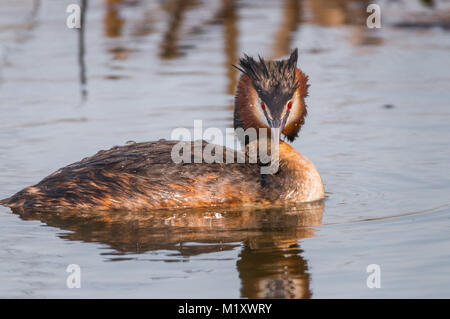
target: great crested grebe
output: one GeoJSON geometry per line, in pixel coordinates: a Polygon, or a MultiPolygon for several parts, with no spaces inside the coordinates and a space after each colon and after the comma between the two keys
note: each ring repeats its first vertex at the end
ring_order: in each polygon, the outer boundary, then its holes
{"type": "MultiPolygon", "coordinates": [[[[274,174],[261,174],[261,162],[253,163],[226,163],[225,157],[223,163],[197,163],[193,160],[188,163],[173,163],[171,156],[172,149],[179,141],[160,140],[155,142],[133,143],[103,151],[60,169],[47,177],[37,184],[26,188],[9,198],[2,200],[0,204],[19,210],[35,209],[40,210],[141,210],[185,208],[279,205],[296,202],[308,202],[323,199],[324,190],[321,178],[316,168],[309,160],[286,143],[281,141],[278,150],[278,171],[274,174]]],[[[298,53],[296,48],[288,59],[279,61],[256,60],[246,55],[240,59],[238,69],[242,71],[235,98],[234,127],[243,129],[278,128],[279,135],[275,138],[279,140],[281,133],[291,142],[296,138],[306,115],[306,105],[304,100],[307,95],[308,86],[308,78],[297,66],[298,53]]],[[[187,142],[193,149],[192,158],[196,151],[192,142],[187,142]]],[[[203,149],[209,143],[202,141],[203,149]]],[[[230,151],[223,148],[223,155],[230,151]]],[[[231,151],[237,157],[237,151],[231,151]]]]}

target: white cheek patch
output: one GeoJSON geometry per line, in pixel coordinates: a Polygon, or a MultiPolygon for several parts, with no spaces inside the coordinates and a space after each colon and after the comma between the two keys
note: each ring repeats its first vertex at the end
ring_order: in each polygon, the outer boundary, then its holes
{"type": "Polygon", "coordinates": [[[256,111],[257,116],[261,123],[262,123],[268,127],[270,127],[268,123],[265,114],[264,116],[264,112],[260,106],[261,102],[257,100],[253,102],[254,106],[257,110],[256,111]]]}
{"type": "Polygon", "coordinates": [[[286,122],[285,126],[287,126],[293,122],[294,122],[294,119],[298,117],[298,112],[299,114],[301,106],[299,103],[297,99],[296,98],[293,102],[293,104],[286,122]]]}

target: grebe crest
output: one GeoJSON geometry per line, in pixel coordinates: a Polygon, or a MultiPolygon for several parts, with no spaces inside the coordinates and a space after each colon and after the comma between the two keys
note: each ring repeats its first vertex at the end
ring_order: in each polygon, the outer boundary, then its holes
{"type": "Polygon", "coordinates": [[[301,127],[304,123],[304,119],[307,113],[305,99],[308,94],[308,78],[301,70],[297,68],[298,52],[296,48],[287,60],[275,61],[268,61],[260,57],[256,60],[246,55],[240,59],[238,68],[243,74],[239,80],[235,102],[234,126],[236,130],[239,126],[245,130],[251,127],[256,128],[279,128],[281,133],[291,142],[296,138],[301,127]]]}

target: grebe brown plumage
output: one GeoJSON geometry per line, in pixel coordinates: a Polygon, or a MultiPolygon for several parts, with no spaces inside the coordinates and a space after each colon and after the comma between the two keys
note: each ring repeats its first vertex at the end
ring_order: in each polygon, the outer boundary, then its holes
{"type": "MultiPolygon", "coordinates": [[[[279,142],[279,168],[277,173],[269,175],[260,174],[261,163],[226,163],[225,153],[232,152],[237,159],[238,151],[223,149],[224,158],[222,163],[195,163],[194,158],[199,150],[194,147],[192,142],[187,142],[192,149],[192,162],[176,163],[172,162],[171,153],[172,149],[179,141],[160,140],[156,142],[136,143],[101,151],[94,155],[60,169],[33,186],[28,187],[0,203],[16,210],[36,209],[49,211],[58,210],[112,210],[116,209],[137,210],[213,207],[279,205],[289,202],[305,202],[318,200],[324,197],[323,185],[319,173],[311,162],[285,142],[279,142]]],[[[294,50],[289,59],[280,61],[266,61],[261,58],[257,61],[247,56],[240,60],[239,68],[243,73],[239,81],[235,101],[234,124],[235,129],[262,128],[277,128],[291,141],[296,138],[306,116],[307,76],[297,68],[297,50],[294,50]]],[[[202,149],[209,143],[202,141],[202,149]]],[[[253,141],[245,141],[248,145],[253,141]]]]}

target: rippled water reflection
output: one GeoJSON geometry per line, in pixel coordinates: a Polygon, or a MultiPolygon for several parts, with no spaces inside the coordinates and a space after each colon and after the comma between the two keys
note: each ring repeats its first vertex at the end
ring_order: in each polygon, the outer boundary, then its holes
{"type": "Polygon", "coordinates": [[[65,27],[67,1],[9,0],[0,2],[0,198],[10,195],[23,187],[35,183],[54,170],[103,149],[131,140],[142,141],[169,138],[173,127],[192,127],[195,119],[203,119],[205,127],[231,128],[233,96],[238,71],[230,67],[243,52],[276,58],[287,54],[292,47],[300,48],[300,65],[310,78],[309,116],[295,147],[315,162],[324,180],[327,198],[324,202],[282,209],[197,211],[131,213],[61,214],[30,213],[17,215],[0,206],[1,239],[0,244],[0,297],[275,297],[294,298],[327,297],[449,297],[450,191],[449,165],[450,79],[448,73],[450,41],[448,27],[450,8],[444,1],[381,1],[383,28],[373,31],[364,27],[367,1],[334,0],[200,1],[92,1],[87,4],[84,36],[65,27]],[[66,289],[66,266],[76,262],[82,269],[82,289],[66,289]],[[373,263],[381,265],[382,288],[375,290],[366,288],[366,266],[373,263]]]}
{"type": "Polygon", "coordinates": [[[133,213],[129,212],[91,213],[25,213],[20,216],[25,220],[38,220],[50,226],[71,232],[58,235],[60,238],[74,241],[93,242],[106,244],[115,251],[103,254],[106,261],[133,261],[142,259],[129,254],[149,254],[160,251],[171,251],[166,256],[150,257],[144,259],[151,261],[176,262],[189,261],[191,257],[203,256],[208,259],[207,255],[215,253],[220,254],[227,250],[241,249],[236,267],[242,282],[241,293],[242,297],[303,298],[311,296],[307,263],[301,256],[301,250],[298,244],[299,240],[313,236],[314,230],[309,226],[320,226],[322,217],[323,203],[314,203],[293,207],[288,210],[280,209],[221,211],[182,211],[133,213]]]}

